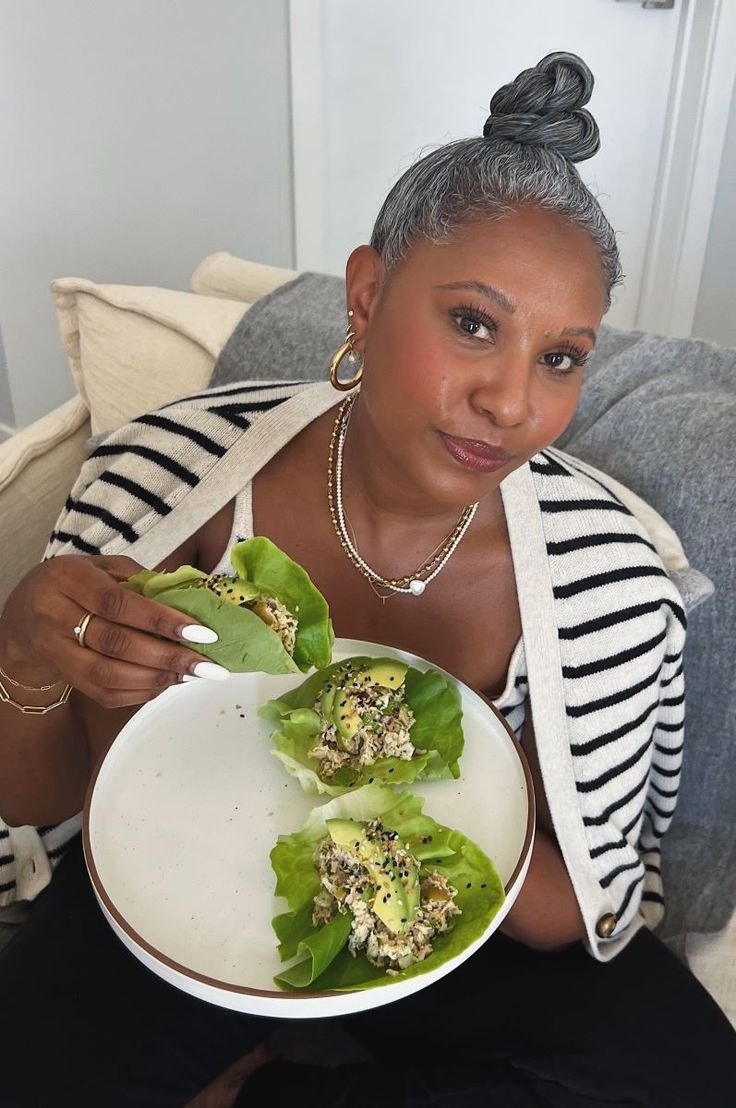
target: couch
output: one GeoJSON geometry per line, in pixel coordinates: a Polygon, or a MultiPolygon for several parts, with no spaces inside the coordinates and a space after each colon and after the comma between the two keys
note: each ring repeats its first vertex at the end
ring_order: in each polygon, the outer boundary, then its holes
{"type": "MultiPolygon", "coordinates": [[[[676,907],[679,932],[663,928],[663,938],[683,957],[736,1025],[736,923],[732,914],[736,893],[733,846],[736,793],[724,745],[734,741],[733,689],[709,687],[724,680],[708,649],[722,651],[725,640],[719,594],[735,585],[733,555],[714,563],[712,551],[725,536],[690,527],[692,496],[675,462],[675,478],[685,491],[671,506],[673,473],[661,460],[664,449],[669,463],[676,452],[663,436],[637,433],[636,442],[621,443],[620,427],[649,409],[676,438],[688,434],[688,413],[698,406],[698,435],[707,437],[714,415],[698,396],[713,398],[712,373],[699,383],[696,375],[713,362],[717,387],[732,396],[734,406],[720,420],[736,415],[736,351],[731,362],[718,348],[689,339],[685,345],[651,336],[606,331],[591,365],[579,413],[559,445],[607,471],[649,500],[676,527],[691,561],[716,582],[717,593],[691,615],[690,658],[686,665],[690,698],[703,719],[714,697],[729,705],[720,735],[687,733],[694,752],[686,761],[680,801],[673,827],[665,842],[665,888],[676,907]],[[678,883],[678,866],[696,846],[703,863],[703,880],[694,896],[692,884],[678,883]],[[708,744],[718,742],[718,758],[708,758],[708,744]],[[682,362],[691,357],[697,372],[682,362]],[[680,381],[684,372],[690,391],[680,381]]],[[[74,277],[57,280],[52,287],[62,337],[77,395],[0,446],[0,525],[4,539],[0,577],[0,606],[18,579],[40,558],[53,525],[92,441],[145,411],[207,386],[218,357],[244,313],[277,297],[298,274],[292,271],[253,263],[221,253],[205,258],[192,275],[190,292],[95,283],[74,277]]],[[[734,459],[710,459],[702,452],[695,461],[701,481],[713,479],[703,469],[716,465],[715,484],[733,502],[734,459]]],[[[287,373],[311,378],[322,370],[320,366],[293,367],[287,373]]],[[[345,321],[338,309],[329,332],[339,337],[345,321]]],[[[247,366],[240,376],[269,377],[260,366],[247,366]]],[[[732,658],[734,626],[725,657],[732,658]]],[[[10,924],[0,924],[0,943],[10,924]]],[[[332,352],[326,340],[324,363],[332,352]]],[[[257,328],[258,309],[250,317],[257,328]]],[[[341,289],[335,284],[335,306],[341,289]]]]}

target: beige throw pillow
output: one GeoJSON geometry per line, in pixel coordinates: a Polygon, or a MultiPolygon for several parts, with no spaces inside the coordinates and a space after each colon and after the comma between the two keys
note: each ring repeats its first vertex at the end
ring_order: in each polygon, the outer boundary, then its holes
{"type": "Polygon", "coordinates": [[[300,271],[267,265],[239,258],[226,252],[218,252],[208,256],[201,261],[192,275],[190,286],[193,292],[216,297],[225,297],[251,304],[275,289],[299,276],[300,271]]]}
{"type": "Polygon", "coordinates": [[[108,433],[141,414],[207,386],[217,356],[249,304],[236,301],[159,288],[118,285],[100,285],[80,278],[64,278],[54,281],[52,288],[61,334],[75,383],[90,412],[92,435],[108,433]]]}

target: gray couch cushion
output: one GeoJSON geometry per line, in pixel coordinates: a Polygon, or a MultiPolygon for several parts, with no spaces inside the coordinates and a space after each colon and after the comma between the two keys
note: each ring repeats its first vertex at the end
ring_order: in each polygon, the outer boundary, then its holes
{"type": "MultiPolygon", "coordinates": [[[[673,340],[603,328],[588,369],[578,412],[558,445],[612,475],[648,501],[676,529],[691,563],[716,582],[717,596],[703,604],[711,585],[695,570],[677,580],[691,617],[686,657],[688,719],[685,763],[677,815],[663,845],[667,912],[660,934],[682,953],[682,936],[688,931],[717,931],[726,924],[736,900],[736,842],[733,831],[736,820],[736,686],[732,674],[736,629],[736,526],[733,509],[736,486],[736,455],[733,448],[736,410],[736,352],[695,340],[673,340]]],[[[345,337],[345,288],[342,279],[306,273],[257,302],[238,325],[213,370],[212,384],[222,385],[244,379],[325,379],[330,357],[345,337]]]]}
{"type": "Polygon", "coordinates": [[[270,380],[318,380],[327,378],[329,359],[345,339],[346,314],[345,285],[342,279],[319,274],[306,273],[280,287],[254,303],[245,314],[221,352],[213,370],[211,386],[227,384],[244,378],[270,380]]]}

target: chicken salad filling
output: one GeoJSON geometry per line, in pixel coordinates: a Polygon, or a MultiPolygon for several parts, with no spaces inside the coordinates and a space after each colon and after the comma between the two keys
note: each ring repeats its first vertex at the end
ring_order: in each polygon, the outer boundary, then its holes
{"type": "Polygon", "coordinates": [[[397,687],[389,687],[384,683],[377,683],[372,674],[357,672],[342,685],[332,681],[326,685],[314,707],[321,719],[317,744],[309,751],[311,757],[319,760],[321,776],[330,780],[340,768],[371,766],[383,759],[392,758],[408,761],[426,752],[412,743],[410,731],[415,722],[414,713],[406,703],[403,683],[397,687]]]}
{"type": "Polygon", "coordinates": [[[455,902],[457,891],[443,874],[436,871],[420,879],[420,861],[406,849],[397,832],[386,830],[379,819],[363,825],[353,821],[331,820],[328,824],[329,835],[318,844],[313,861],[322,887],[314,898],[312,920],[315,926],[327,925],[339,914],[350,913],[352,918],[347,950],[354,958],[362,952],[371,964],[394,976],[432,953],[434,936],[448,931],[462,911],[455,902]]]}

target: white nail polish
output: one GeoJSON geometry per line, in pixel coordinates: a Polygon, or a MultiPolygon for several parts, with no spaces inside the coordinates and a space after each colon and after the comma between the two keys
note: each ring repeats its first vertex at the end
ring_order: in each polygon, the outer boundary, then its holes
{"type": "Polygon", "coordinates": [[[211,644],[218,641],[218,636],[216,632],[202,625],[186,625],[181,632],[181,637],[188,641],[204,644],[211,644]]]}
{"type": "Polygon", "coordinates": [[[227,680],[229,676],[229,671],[224,667],[209,661],[204,661],[197,664],[193,672],[197,678],[204,678],[218,680],[227,680]]]}

